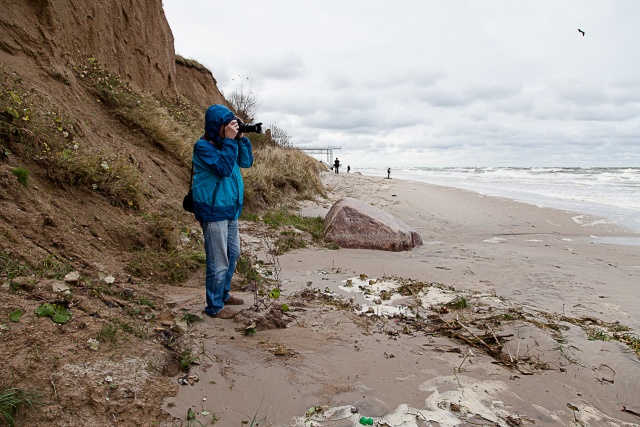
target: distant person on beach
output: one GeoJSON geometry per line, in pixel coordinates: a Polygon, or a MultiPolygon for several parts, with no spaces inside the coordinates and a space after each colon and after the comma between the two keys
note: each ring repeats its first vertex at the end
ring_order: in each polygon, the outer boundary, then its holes
{"type": "Polygon", "coordinates": [[[336,158],[334,162],[334,166],[335,174],[337,174],[339,173],[338,168],[339,170],[340,163],[337,157],[336,158]]]}
{"type": "Polygon", "coordinates": [[[194,213],[203,230],[206,265],[205,281],[206,297],[206,305],[204,312],[211,317],[225,319],[233,317],[240,311],[232,310],[227,305],[240,305],[245,302],[239,297],[230,295],[231,281],[236,265],[241,253],[238,220],[243,207],[244,182],[239,168],[250,168],[254,163],[251,141],[239,132],[239,123],[234,113],[224,106],[217,104],[208,108],[205,114],[204,134],[194,145],[192,160],[194,169],[192,188],[194,203],[194,213]]]}
{"type": "Polygon", "coordinates": [[[350,167],[348,164],[347,169],[347,173],[351,172],[350,171],[350,167]]]}
{"type": "Polygon", "coordinates": [[[388,168],[387,173],[388,174],[387,179],[390,179],[390,176],[391,170],[392,169],[388,168]]]}

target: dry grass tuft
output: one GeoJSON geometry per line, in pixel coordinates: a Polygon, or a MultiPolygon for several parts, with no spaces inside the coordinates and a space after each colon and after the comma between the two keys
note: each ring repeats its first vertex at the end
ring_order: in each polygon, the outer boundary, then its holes
{"type": "Polygon", "coordinates": [[[249,211],[262,211],[268,206],[274,206],[283,203],[292,198],[298,200],[311,199],[318,195],[324,195],[324,190],[318,174],[322,169],[320,162],[295,149],[288,149],[275,146],[264,146],[254,151],[255,162],[252,168],[243,170],[245,182],[245,205],[249,211]]]}

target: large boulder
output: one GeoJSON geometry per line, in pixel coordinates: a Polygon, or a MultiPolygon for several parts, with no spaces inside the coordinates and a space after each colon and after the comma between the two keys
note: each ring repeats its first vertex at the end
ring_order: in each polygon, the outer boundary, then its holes
{"type": "Polygon", "coordinates": [[[347,197],[340,200],[334,204],[325,217],[324,224],[325,239],[346,248],[373,249],[391,251],[396,251],[410,250],[415,247],[422,245],[422,240],[418,232],[392,215],[382,210],[357,199],[347,197]]]}

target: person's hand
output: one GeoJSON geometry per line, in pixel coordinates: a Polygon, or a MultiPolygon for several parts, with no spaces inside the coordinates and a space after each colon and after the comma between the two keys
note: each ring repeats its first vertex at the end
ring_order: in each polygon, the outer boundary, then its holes
{"type": "Polygon", "coordinates": [[[238,135],[239,127],[239,126],[236,120],[232,120],[230,123],[225,126],[224,131],[225,137],[231,139],[236,139],[234,138],[238,135]]]}

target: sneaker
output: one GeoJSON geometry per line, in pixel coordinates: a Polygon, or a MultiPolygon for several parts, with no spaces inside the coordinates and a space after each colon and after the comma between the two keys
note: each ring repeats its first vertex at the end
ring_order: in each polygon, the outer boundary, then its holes
{"type": "Polygon", "coordinates": [[[226,302],[225,300],[225,305],[242,305],[245,303],[243,299],[232,295],[226,302]]]}
{"type": "Polygon", "coordinates": [[[224,319],[230,319],[236,316],[240,313],[240,311],[229,309],[231,308],[223,307],[224,308],[214,315],[207,313],[208,316],[213,318],[224,319]]]}

